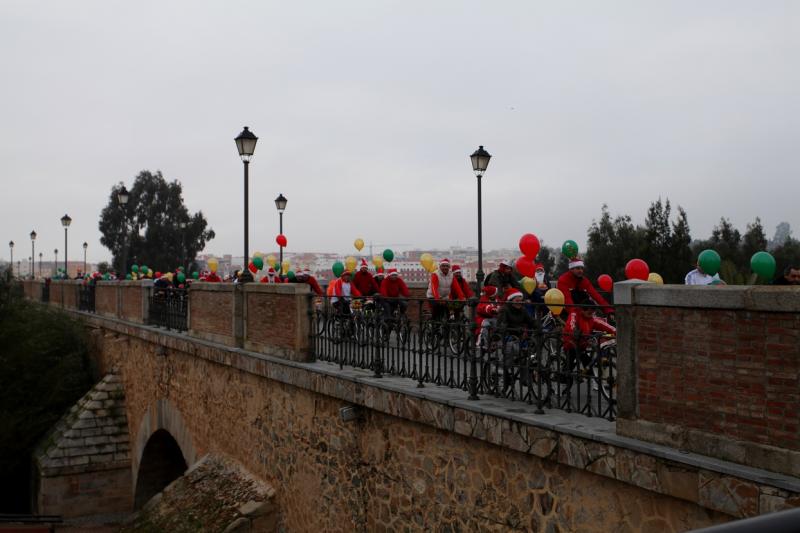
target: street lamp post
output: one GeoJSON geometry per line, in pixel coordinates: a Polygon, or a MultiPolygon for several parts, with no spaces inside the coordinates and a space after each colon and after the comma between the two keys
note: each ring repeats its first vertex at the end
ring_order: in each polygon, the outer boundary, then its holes
{"type": "Polygon", "coordinates": [[[9,241],[10,255],[10,277],[13,278],[13,254],[14,244],[13,240],[9,241]]]}
{"type": "Polygon", "coordinates": [[[66,214],[61,218],[61,222],[64,228],[65,234],[64,259],[65,265],[64,269],[65,279],[69,279],[68,268],[68,227],[70,226],[72,219],[66,214]]]}
{"type": "Polygon", "coordinates": [[[180,265],[184,267],[184,268],[188,268],[188,265],[186,265],[186,261],[188,258],[186,257],[185,236],[185,231],[187,227],[187,223],[183,220],[179,225],[181,232],[181,248],[180,265]]]}
{"type": "Polygon", "coordinates": [[[51,277],[53,277],[57,276],[58,266],[58,248],[54,249],[54,258],[55,256],[53,270],[51,277]]]}
{"type": "Polygon", "coordinates": [[[39,276],[41,279],[42,275],[42,260],[43,254],[41,251],[39,254],[39,276]]]}
{"type": "Polygon", "coordinates": [[[491,155],[485,150],[483,146],[480,146],[470,157],[474,173],[477,178],[478,208],[478,269],[476,274],[477,284],[477,290],[476,294],[479,294],[484,280],[484,273],[482,269],[482,206],[481,183],[481,179],[487,168],[491,155]]]}
{"type": "Polygon", "coordinates": [[[249,217],[248,206],[249,170],[249,163],[253,156],[254,151],[258,138],[245,126],[242,132],[235,139],[238,152],[244,164],[244,263],[240,282],[249,282],[253,280],[251,273],[247,267],[249,262],[249,217]]]}
{"type": "Polygon", "coordinates": [[[124,184],[117,194],[117,199],[123,214],[123,244],[121,270],[118,279],[127,279],[127,238],[128,234],[127,217],[127,204],[129,200],[129,193],[124,184]]]}
{"type": "Polygon", "coordinates": [[[34,246],[37,235],[35,231],[31,231],[30,235],[31,241],[32,250],[31,261],[31,278],[35,278],[35,272],[34,268],[35,260],[35,246],[34,246]]]}
{"type": "Polygon", "coordinates": [[[87,254],[88,244],[89,243],[85,242],[83,243],[84,257],[83,273],[85,276],[87,269],[87,254]]]}
{"type": "MultiPolygon", "coordinates": [[[[275,200],[275,204],[277,209],[279,213],[279,234],[283,234],[282,223],[282,219],[284,211],[288,202],[286,198],[281,193],[275,200]]],[[[279,257],[279,263],[281,266],[281,270],[283,267],[283,246],[280,246],[279,257]]]]}

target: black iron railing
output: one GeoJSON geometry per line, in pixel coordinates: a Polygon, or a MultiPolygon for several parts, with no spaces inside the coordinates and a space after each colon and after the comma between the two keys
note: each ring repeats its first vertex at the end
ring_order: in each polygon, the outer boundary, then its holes
{"type": "Polygon", "coordinates": [[[148,324],[165,328],[168,330],[187,331],[188,304],[188,293],[186,289],[168,288],[163,288],[153,287],[149,299],[148,324]]]}
{"type": "MultiPolygon", "coordinates": [[[[94,313],[95,311],[95,285],[79,285],[79,310],[94,313]]],[[[48,295],[48,302],[49,300],[49,293],[48,295]]]]}
{"type": "MultiPolygon", "coordinates": [[[[477,328],[475,303],[453,302],[435,313],[435,320],[427,300],[412,299],[405,302],[409,309],[405,313],[394,301],[387,307],[388,300],[354,300],[348,305],[332,302],[328,297],[317,299],[311,317],[311,345],[317,360],[369,370],[377,377],[388,375],[415,379],[420,388],[428,384],[462,389],[471,400],[487,396],[500,397],[535,405],[539,414],[546,409],[558,409],[614,420],[616,415],[616,340],[612,332],[565,333],[565,322],[542,305],[526,303],[514,313],[500,311],[501,317],[483,321],[483,327],[477,328]],[[507,318],[523,320],[508,322],[507,318]]],[[[595,307],[579,306],[593,310],[585,315],[590,317],[595,307]]]]}
{"type": "Polygon", "coordinates": [[[49,283],[45,283],[42,285],[41,300],[44,303],[49,303],[50,299],[50,285],[49,283]]]}

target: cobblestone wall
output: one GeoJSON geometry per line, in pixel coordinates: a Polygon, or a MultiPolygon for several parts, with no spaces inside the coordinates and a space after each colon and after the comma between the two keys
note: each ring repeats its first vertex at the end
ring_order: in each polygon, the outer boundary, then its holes
{"type": "MultiPolygon", "coordinates": [[[[108,342],[113,349],[104,355],[113,358],[121,369],[126,391],[131,441],[143,440],[135,434],[154,402],[164,398],[180,412],[198,456],[211,452],[229,455],[276,488],[276,500],[283,525],[290,531],[382,531],[412,529],[507,531],[512,528],[534,531],[679,531],[727,520],[726,515],[584,469],[585,465],[602,456],[596,468],[610,468],[615,459],[603,445],[591,450],[575,444],[560,444],[558,437],[546,436],[539,443],[552,460],[375,411],[365,409],[363,420],[347,423],[341,421],[338,410],[348,404],[341,400],[195,357],[171,348],[159,356],[155,346],[133,336],[124,342],[108,342]]],[[[407,409],[425,410],[408,399],[407,409]]],[[[632,453],[629,469],[636,470],[632,453]]]]}

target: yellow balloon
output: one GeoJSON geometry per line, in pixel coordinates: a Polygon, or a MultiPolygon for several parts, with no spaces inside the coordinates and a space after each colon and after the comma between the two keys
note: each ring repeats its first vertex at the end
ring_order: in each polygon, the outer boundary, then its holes
{"type": "Polygon", "coordinates": [[[431,266],[432,266],[434,262],[433,258],[431,254],[426,252],[426,253],[421,254],[420,259],[420,263],[423,268],[428,271],[432,272],[431,266]]]}
{"type": "Polygon", "coordinates": [[[281,264],[282,274],[285,274],[289,272],[291,265],[290,261],[288,259],[284,259],[282,263],[281,264]]]}
{"type": "Polygon", "coordinates": [[[148,278],[152,278],[153,277],[153,273],[152,269],[149,269],[147,275],[148,278]]]}
{"type": "Polygon", "coordinates": [[[432,273],[439,269],[437,268],[439,267],[438,263],[432,261],[427,270],[428,270],[429,273],[432,273]]]}
{"type": "Polygon", "coordinates": [[[375,255],[372,260],[374,266],[378,269],[382,268],[384,264],[384,260],[382,256],[376,255],[375,255]]]}
{"type": "Polygon", "coordinates": [[[218,261],[216,258],[212,257],[207,262],[209,270],[213,273],[217,272],[218,265],[218,261]]]}
{"type": "Polygon", "coordinates": [[[353,272],[355,270],[357,262],[356,258],[352,256],[348,256],[345,260],[345,264],[346,270],[353,272]]]}
{"type": "Polygon", "coordinates": [[[524,289],[529,295],[533,292],[537,285],[536,280],[527,276],[522,278],[521,283],[524,289]]]}
{"type": "Polygon", "coordinates": [[[263,259],[263,253],[258,251],[253,254],[254,259],[256,257],[262,257],[263,259]]]}
{"type": "Polygon", "coordinates": [[[563,306],[565,299],[563,292],[556,288],[551,288],[545,293],[544,300],[549,309],[553,315],[559,315],[563,310],[563,306]]]}
{"type": "Polygon", "coordinates": [[[652,272],[651,272],[648,277],[648,281],[656,284],[663,285],[664,283],[663,279],[658,273],[652,272]]]}
{"type": "Polygon", "coordinates": [[[173,279],[173,273],[171,272],[169,272],[165,274],[165,276],[171,283],[173,279]]]}
{"type": "Polygon", "coordinates": [[[271,268],[275,268],[275,267],[277,263],[277,259],[275,255],[271,254],[266,258],[267,263],[271,268]]]}
{"type": "Polygon", "coordinates": [[[359,251],[361,251],[364,246],[364,242],[363,239],[359,238],[356,238],[354,242],[354,247],[359,251]]]}

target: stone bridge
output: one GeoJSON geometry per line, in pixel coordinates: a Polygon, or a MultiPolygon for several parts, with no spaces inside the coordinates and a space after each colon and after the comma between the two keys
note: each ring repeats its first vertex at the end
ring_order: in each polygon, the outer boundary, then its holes
{"type": "MultiPolygon", "coordinates": [[[[560,531],[682,531],[800,505],[800,292],[774,288],[656,286],[621,283],[615,289],[619,330],[619,418],[616,422],[553,410],[536,415],[535,406],[492,398],[469,402],[463,390],[434,386],[416,387],[416,382],[315,361],[309,342],[310,299],[305,285],[235,285],[195,283],[189,292],[189,330],[181,333],[146,326],[148,282],[100,282],[96,289],[96,313],[78,312],[78,283],[53,281],[49,304],[85,322],[101,372],[107,376],[56,429],[55,437],[41,446],[36,499],[39,513],[67,515],[136,510],[205,455],[229,457],[273,488],[279,523],[289,531],[491,530],[560,531]]],[[[39,301],[43,284],[25,281],[26,297],[39,301]]]]}

